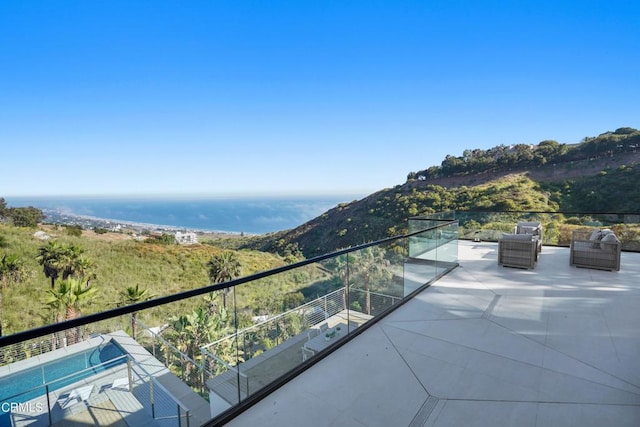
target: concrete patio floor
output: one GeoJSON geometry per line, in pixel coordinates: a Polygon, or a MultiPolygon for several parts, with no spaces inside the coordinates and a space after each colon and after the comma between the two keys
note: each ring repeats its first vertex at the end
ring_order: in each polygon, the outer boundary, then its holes
{"type": "Polygon", "coordinates": [[[612,272],[570,267],[568,248],[545,247],[535,270],[521,270],[497,266],[497,244],[461,242],[459,246],[459,267],[359,336],[227,424],[233,426],[452,426],[582,426],[640,426],[640,254],[623,253],[621,272],[612,272]]]}

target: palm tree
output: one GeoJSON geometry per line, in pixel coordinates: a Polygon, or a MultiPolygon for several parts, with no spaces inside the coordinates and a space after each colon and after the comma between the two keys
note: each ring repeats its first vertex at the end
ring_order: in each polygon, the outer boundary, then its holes
{"type": "Polygon", "coordinates": [[[62,269],[62,278],[65,279],[72,277],[80,279],[86,279],[86,286],[89,286],[91,279],[95,279],[96,275],[94,271],[95,267],[95,263],[91,260],[84,256],[84,248],[72,244],[62,246],[62,256],[60,262],[60,266],[62,269]]]}
{"type": "Polygon", "coordinates": [[[73,276],[77,277],[86,281],[85,286],[90,286],[91,280],[96,279],[97,275],[95,271],[95,262],[81,254],[75,261],[73,267],[74,271],[73,276]]]}
{"type": "Polygon", "coordinates": [[[86,278],[86,286],[89,287],[91,279],[95,279],[96,275],[94,271],[95,267],[95,263],[84,256],[84,248],[71,244],[59,244],[55,241],[51,241],[39,248],[39,253],[36,259],[43,267],[43,271],[46,277],[51,279],[51,289],[55,289],[55,280],[62,276],[63,281],[71,277],[83,280],[86,278]]]}
{"type": "Polygon", "coordinates": [[[25,277],[27,273],[20,258],[16,255],[10,255],[4,254],[0,260],[0,336],[2,336],[2,296],[4,288],[14,284],[20,283],[25,277]]]}
{"type": "Polygon", "coordinates": [[[64,255],[64,247],[60,245],[55,241],[49,241],[47,244],[40,247],[36,259],[43,268],[44,275],[51,280],[51,290],[55,289],[55,281],[64,269],[61,264],[62,259],[64,255]]]}
{"type": "MultiPolygon", "coordinates": [[[[230,251],[226,251],[221,254],[213,256],[207,264],[209,276],[210,280],[214,283],[221,283],[229,281],[240,276],[241,272],[241,265],[235,253],[230,251]]],[[[229,288],[225,288],[223,291],[223,307],[226,309],[227,296],[229,292],[229,288]]]]}
{"type": "MultiPolygon", "coordinates": [[[[49,310],[50,316],[52,316],[48,319],[54,323],[59,323],[63,321],[64,317],[63,313],[65,312],[64,303],[64,299],[61,293],[56,292],[52,288],[52,290],[47,291],[52,294],[45,300],[45,304],[49,310]]],[[[59,347],[58,343],[59,344],[63,342],[64,332],[57,332],[52,334],[51,339],[51,349],[54,350],[59,347]]]]}
{"type": "Polygon", "coordinates": [[[369,247],[360,251],[358,257],[354,259],[353,268],[361,277],[364,285],[366,314],[371,314],[371,308],[370,289],[372,280],[376,280],[387,279],[391,277],[391,273],[389,269],[389,262],[385,258],[385,251],[378,247],[369,247]]]}
{"type": "MultiPolygon", "coordinates": [[[[44,302],[55,312],[56,322],[62,318],[62,312],[64,312],[64,320],[71,320],[80,316],[83,308],[91,303],[98,289],[86,285],[81,279],[69,278],[59,282],[57,289],[49,290],[49,298],[44,302]]],[[[68,331],[67,338],[67,344],[74,344],[77,340],[78,330],[68,331]]]]}
{"type": "MultiPolygon", "coordinates": [[[[149,291],[148,289],[140,289],[138,284],[136,284],[135,287],[131,286],[124,289],[126,290],[119,292],[120,299],[118,305],[129,305],[145,301],[150,299],[154,297],[149,291]]],[[[136,336],[136,327],[137,311],[131,313],[131,324],[132,336],[135,340],[136,336]]]]}

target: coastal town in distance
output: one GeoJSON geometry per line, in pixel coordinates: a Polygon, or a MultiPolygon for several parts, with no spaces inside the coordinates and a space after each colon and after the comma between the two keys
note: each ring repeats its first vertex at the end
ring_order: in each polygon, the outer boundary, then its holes
{"type": "Polygon", "coordinates": [[[44,208],[42,211],[46,218],[45,223],[53,225],[66,226],[78,226],[85,230],[92,230],[98,234],[107,232],[118,233],[129,235],[132,239],[143,240],[148,236],[156,236],[166,234],[173,234],[176,238],[176,243],[181,244],[198,244],[198,237],[218,237],[222,236],[229,237],[237,237],[244,236],[246,233],[238,233],[223,231],[216,231],[192,229],[166,225],[140,223],[121,220],[101,218],[75,214],[54,209],[44,208]]]}

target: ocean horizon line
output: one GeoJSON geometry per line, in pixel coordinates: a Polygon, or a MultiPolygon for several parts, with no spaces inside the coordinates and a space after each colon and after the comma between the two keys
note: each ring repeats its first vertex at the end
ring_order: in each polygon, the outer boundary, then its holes
{"type": "Polygon", "coordinates": [[[91,200],[114,199],[120,199],[165,200],[216,200],[279,199],[308,199],[343,198],[353,200],[357,200],[365,197],[372,192],[356,192],[332,192],[310,193],[201,193],[115,193],[103,194],[99,193],[75,194],[23,194],[1,195],[7,202],[11,199],[17,200],[34,199],[87,199],[91,200]]]}
{"type": "Polygon", "coordinates": [[[6,204],[13,207],[31,206],[47,211],[50,217],[53,211],[58,217],[69,215],[107,220],[113,222],[126,222],[134,224],[147,224],[167,228],[193,230],[217,233],[246,234],[263,234],[292,229],[305,223],[342,203],[353,201],[342,195],[325,196],[285,197],[281,196],[256,198],[247,197],[243,198],[182,198],[160,197],[149,198],[126,197],[67,197],[63,196],[29,197],[5,197],[6,204]]]}

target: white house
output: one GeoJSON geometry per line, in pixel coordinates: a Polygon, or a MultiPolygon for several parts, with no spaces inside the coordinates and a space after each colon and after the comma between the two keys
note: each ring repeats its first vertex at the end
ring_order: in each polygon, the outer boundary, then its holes
{"type": "Polygon", "coordinates": [[[183,245],[196,244],[198,243],[197,236],[195,233],[191,232],[187,232],[183,233],[179,231],[175,233],[175,237],[176,243],[183,245]]]}

